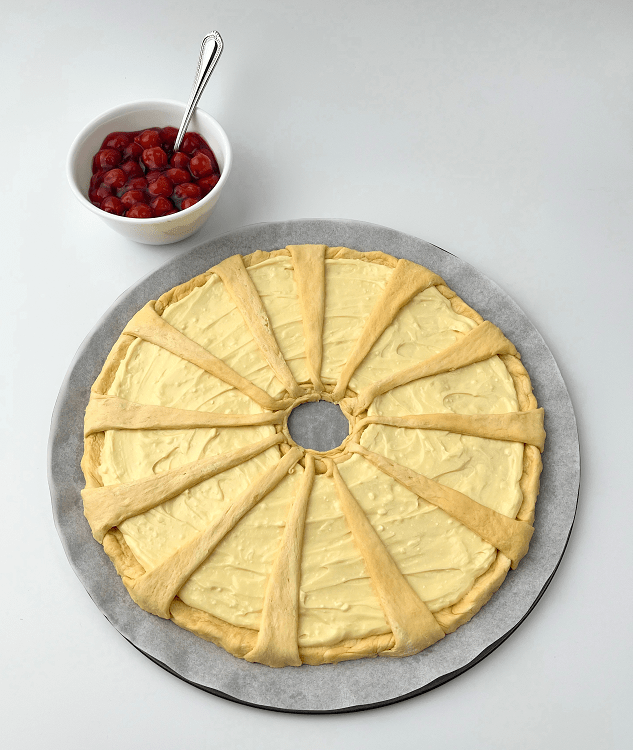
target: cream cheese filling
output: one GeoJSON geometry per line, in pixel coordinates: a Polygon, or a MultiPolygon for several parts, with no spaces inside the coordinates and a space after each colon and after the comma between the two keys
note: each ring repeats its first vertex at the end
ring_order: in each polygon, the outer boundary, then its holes
{"type": "Polygon", "coordinates": [[[255,414],[264,412],[263,408],[247,396],[202,369],[155,345],[137,338],[129,347],[124,360],[118,369],[108,393],[137,403],[209,412],[255,414]]]}
{"type": "Polygon", "coordinates": [[[204,285],[196,288],[183,299],[167,307],[162,317],[178,330],[225,362],[238,373],[277,399],[282,396],[285,390],[270,368],[243,319],[221,280],[216,274],[212,274],[204,285]]]}
{"type": "Polygon", "coordinates": [[[361,556],[353,540],[337,499],[333,479],[325,475],[316,475],[308,505],[304,535],[301,574],[299,634],[299,646],[332,645],[346,639],[389,632],[389,627],[384,617],[361,556]]]}
{"type": "Polygon", "coordinates": [[[279,348],[297,383],[306,383],[310,381],[306,358],[304,331],[298,294],[291,258],[281,256],[270,259],[248,268],[247,271],[261,299],[271,324],[279,348]]]}
{"type": "Polygon", "coordinates": [[[151,570],[200,532],[221,518],[227,506],[245,490],[257,477],[277,464],[280,456],[278,447],[274,446],[263,453],[238,466],[221,473],[195,486],[167,502],[121,523],[119,527],[131,549],[145,568],[151,570]]]}
{"type": "Polygon", "coordinates": [[[452,412],[463,414],[494,414],[518,411],[518,402],[515,388],[512,379],[505,366],[499,357],[495,356],[487,360],[467,366],[455,371],[420,379],[394,389],[377,397],[368,408],[368,415],[395,416],[452,412]]]}
{"type": "Polygon", "coordinates": [[[430,287],[417,295],[406,305],[402,308],[394,320],[377,340],[367,356],[357,369],[350,381],[351,388],[357,392],[374,382],[382,379],[397,371],[408,368],[428,358],[451,345],[462,335],[476,326],[475,322],[455,312],[450,303],[435,287],[430,287]]]}
{"type": "Polygon", "coordinates": [[[348,487],[364,511],[383,542],[414,590],[433,612],[455,603],[471,588],[476,578],[487,570],[496,555],[496,550],[475,534],[442,511],[419,497],[390,477],[377,470],[361,456],[355,455],[339,466],[339,470],[348,487]]]}
{"type": "Polygon", "coordinates": [[[365,447],[444,485],[455,489],[482,504],[514,519],[523,499],[519,484],[523,466],[523,444],[461,435],[443,431],[402,428],[382,425],[369,425],[363,433],[360,443],[365,447]]]}
{"type": "MultiPolygon", "coordinates": [[[[355,455],[339,464],[340,473],[414,590],[434,612],[459,600],[493,561],[496,551],[479,537],[372,466],[361,456],[355,455]]],[[[316,475],[308,506],[301,566],[299,645],[331,645],[346,640],[390,631],[338,503],[332,477],[316,475]]],[[[184,602],[235,625],[258,629],[267,580],[302,470],[299,466],[237,524],[178,594],[184,602]]],[[[514,516],[521,502],[522,445],[427,430],[396,428],[375,424],[364,429],[361,444],[509,516],[514,516]]],[[[221,516],[225,509],[258,475],[277,464],[281,452],[274,448],[197,486],[161,506],[122,523],[119,527],[134,555],[149,570],[221,516]]],[[[261,406],[207,373],[152,344],[138,340],[131,345],[108,393],[140,403],[227,413],[261,413],[261,406]]],[[[128,482],[262,440],[276,430],[271,426],[150,431],[118,430],[106,431],[100,469],[104,485],[128,482]]],[[[262,356],[219,278],[213,274],[206,283],[166,309],[163,318],[270,394],[279,397],[284,391],[262,356]]],[[[376,398],[368,412],[373,415],[400,415],[445,412],[472,414],[517,411],[515,388],[502,360],[495,358],[452,372],[415,381],[376,398]]],[[[471,320],[454,312],[449,302],[433,287],[415,296],[380,337],[349,383],[356,390],[442,350],[475,325],[471,320]]],[[[326,260],[326,292],[322,372],[325,383],[335,383],[369,315],[388,282],[391,268],[359,260],[326,260]]],[[[290,257],[277,256],[247,269],[268,314],[277,343],[298,382],[308,382],[302,323],[290,257]]]]}
{"type": "Polygon", "coordinates": [[[192,576],[179,592],[179,598],[191,606],[210,613],[234,625],[259,630],[266,584],[272,568],[281,539],[289,509],[298,489],[303,469],[297,465],[272,491],[245,516],[192,576]]]}
{"type": "Polygon", "coordinates": [[[325,264],[325,311],[323,331],[323,357],[321,373],[323,382],[329,384],[336,383],[372,309],[379,299],[387,284],[392,269],[382,265],[351,259],[326,259],[325,264]]]}

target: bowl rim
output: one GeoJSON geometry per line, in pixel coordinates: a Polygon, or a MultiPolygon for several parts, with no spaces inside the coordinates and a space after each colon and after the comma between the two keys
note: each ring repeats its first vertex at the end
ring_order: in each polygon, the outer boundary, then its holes
{"type": "Polygon", "coordinates": [[[226,181],[232,165],[232,150],[228,136],[217,120],[200,107],[196,107],[195,113],[199,113],[208,119],[217,128],[219,139],[222,143],[225,154],[224,165],[219,180],[209,193],[194,205],[186,209],[167,216],[144,219],[121,216],[103,211],[91,203],[79,187],[73,175],[73,169],[77,159],[77,153],[80,147],[95,129],[110,119],[134,110],[137,106],[148,105],[174,105],[182,108],[184,113],[186,104],[176,100],[158,99],[138,100],[118,105],[102,113],[89,122],[77,135],[71,144],[66,163],[66,177],[75,196],[83,205],[101,218],[121,222],[127,225],[151,226],[158,224],[167,224],[183,216],[192,214],[211,198],[220,191],[226,181]]]}

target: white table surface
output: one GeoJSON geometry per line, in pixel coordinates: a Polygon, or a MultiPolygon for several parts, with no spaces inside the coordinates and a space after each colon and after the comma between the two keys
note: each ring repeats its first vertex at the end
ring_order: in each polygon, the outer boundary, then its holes
{"type": "Polygon", "coordinates": [[[4,524],[0,548],[5,596],[1,682],[3,748],[251,748],[450,747],[477,748],[625,748],[631,701],[631,430],[631,310],[633,182],[633,11],[627,0],[516,0],[352,1],[214,0],[87,3],[3,2],[0,65],[3,103],[1,180],[3,288],[0,448],[4,524]],[[120,637],[94,606],[67,562],[52,522],[45,467],[49,420],[60,384],[80,341],[119,294],[158,265],[204,240],[248,224],[305,217],[360,219],[413,234],[457,254],[499,283],[530,316],[557,358],[577,410],[584,468],[578,516],[565,558],[541,602],[513,636],[481,664],[435,691],[388,708],[336,716],[297,716],[248,708],[205,694],[159,669],[120,637]],[[75,201],[65,181],[65,157],[75,134],[92,118],[117,104],[141,98],[187,98],[202,35],[215,27],[223,34],[226,49],[200,104],[224,125],[235,151],[234,171],[209,223],[191,240],[159,248],[134,244],[114,234],[75,201]]]}

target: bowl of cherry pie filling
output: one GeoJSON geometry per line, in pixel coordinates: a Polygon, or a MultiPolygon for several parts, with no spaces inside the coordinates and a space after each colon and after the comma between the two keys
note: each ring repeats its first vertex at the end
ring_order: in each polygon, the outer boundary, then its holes
{"type": "Polygon", "coordinates": [[[68,156],[67,171],[69,183],[80,203],[104,221],[113,229],[129,239],[146,244],[169,244],[186,238],[198,231],[210,216],[229,175],[232,161],[231,147],[225,132],[216,120],[201,109],[196,109],[178,151],[174,151],[174,144],[185,107],[183,103],[165,100],[131,102],[109,110],[88,124],[75,139],[68,156]]]}

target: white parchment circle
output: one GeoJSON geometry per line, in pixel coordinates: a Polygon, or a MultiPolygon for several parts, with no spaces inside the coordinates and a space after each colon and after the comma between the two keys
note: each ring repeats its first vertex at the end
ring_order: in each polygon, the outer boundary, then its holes
{"type": "Polygon", "coordinates": [[[557,568],[569,538],[577,504],[580,473],[578,435],[571,401],[559,370],[545,342],[515,302],[493,282],[462,260],[424,241],[381,226],[349,220],[307,219],[249,226],[207,242],[174,259],[133,286],[114,303],[80,347],[61,388],[52,419],[49,447],[49,481],[55,522],[68,559],[95,604],[121,634],[146,655],[172,673],[205,690],[232,700],[275,710],[302,712],[336,712],[372,708],[424,692],[455,677],[485,657],[514,631],[540,598],[557,568]],[[83,417],[91,386],[126,323],[147,301],[201,273],[230,255],[308,243],[345,246],[361,251],[381,251],[422,264],[442,276],[450,287],[485,318],[495,323],[516,346],[531,377],[539,405],[545,408],[547,438],[534,533],[528,554],[509,575],[499,591],[472,621],[418,655],[402,659],[374,658],[329,665],[276,668],[245,662],[167,621],[144,612],[133,603],[101,546],[94,540],[84,515],[80,492],[84,485],[80,462],[83,451],[83,417]]]}

